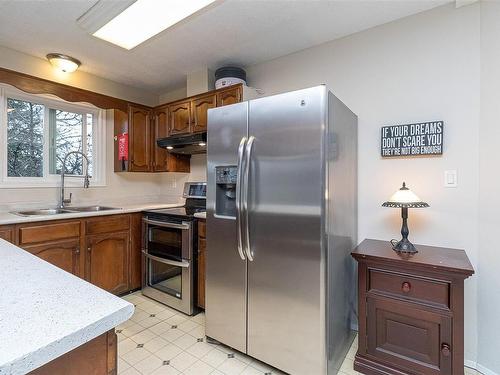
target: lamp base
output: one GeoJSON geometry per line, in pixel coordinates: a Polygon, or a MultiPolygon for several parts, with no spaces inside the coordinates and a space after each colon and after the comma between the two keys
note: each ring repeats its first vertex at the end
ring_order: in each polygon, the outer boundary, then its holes
{"type": "Polygon", "coordinates": [[[407,238],[404,238],[398,242],[396,240],[392,240],[390,241],[392,245],[393,250],[397,252],[413,254],[418,252],[418,251],[415,247],[407,238]]]}

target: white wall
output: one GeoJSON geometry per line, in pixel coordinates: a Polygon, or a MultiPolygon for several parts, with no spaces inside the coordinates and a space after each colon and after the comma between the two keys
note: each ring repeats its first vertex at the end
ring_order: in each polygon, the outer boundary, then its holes
{"type": "MultiPolygon", "coordinates": [[[[296,89],[324,83],[359,116],[359,241],[365,238],[398,239],[401,222],[400,211],[381,207],[382,203],[405,181],[421,198],[430,204],[430,208],[411,210],[409,219],[410,239],[415,243],[464,248],[476,269],[478,264],[478,167],[479,161],[478,136],[480,80],[479,28],[480,6],[476,4],[457,9],[451,4],[318,46],[267,62],[246,68],[249,85],[261,88],[268,94],[296,89]],[[379,155],[381,125],[418,122],[430,120],[445,120],[444,156],[440,157],[404,159],[382,159],[379,155]],[[458,188],[444,188],[443,175],[446,169],[458,169],[459,183],[458,188]]],[[[477,276],[466,280],[465,301],[465,351],[467,360],[475,361],[477,352],[477,276]]]]}
{"type": "Polygon", "coordinates": [[[500,374],[500,254],[498,230],[500,222],[499,218],[500,210],[500,177],[499,173],[500,159],[497,152],[500,138],[500,43],[500,2],[487,2],[481,3],[481,119],[479,148],[480,152],[480,164],[479,239],[478,318],[479,323],[478,336],[478,357],[479,369],[488,374],[488,369],[500,374]]]}
{"type": "Polygon", "coordinates": [[[70,74],[59,72],[52,67],[48,61],[7,48],[0,46],[0,67],[20,72],[42,78],[80,88],[130,101],[153,106],[158,104],[158,96],[154,93],[117,83],[79,70],[70,74]]]}

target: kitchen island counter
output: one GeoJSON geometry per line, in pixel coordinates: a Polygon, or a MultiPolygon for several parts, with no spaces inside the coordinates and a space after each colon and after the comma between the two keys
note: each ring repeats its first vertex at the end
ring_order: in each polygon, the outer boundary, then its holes
{"type": "Polygon", "coordinates": [[[0,274],[0,284],[2,288],[0,303],[0,375],[25,374],[102,335],[130,318],[134,310],[133,305],[79,278],[56,267],[4,240],[0,240],[0,262],[2,270],[0,274]]]}

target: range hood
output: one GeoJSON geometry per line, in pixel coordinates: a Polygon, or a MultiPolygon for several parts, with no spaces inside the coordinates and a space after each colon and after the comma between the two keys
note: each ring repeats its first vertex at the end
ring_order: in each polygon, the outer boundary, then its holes
{"type": "Polygon", "coordinates": [[[200,133],[184,135],[176,135],[164,138],[157,139],[157,144],[159,147],[166,148],[170,153],[183,154],[199,154],[206,153],[206,142],[207,136],[206,132],[204,133],[200,133]]]}

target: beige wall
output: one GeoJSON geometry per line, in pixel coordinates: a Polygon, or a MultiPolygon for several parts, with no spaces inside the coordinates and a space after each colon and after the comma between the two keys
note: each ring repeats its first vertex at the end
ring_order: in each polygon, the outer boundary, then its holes
{"type": "Polygon", "coordinates": [[[0,67],[9,69],[65,84],[95,92],[107,95],[142,104],[154,106],[158,104],[158,94],[124,85],[77,70],[76,72],[69,74],[59,72],[53,68],[47,60],[40,59],[8,48],[0,46],[0,67]]]}
{"type": "MultiPolygon", "coordinates": [[[[411,210],[409,219],[410,239],[416,243],[465,248],[476,269],[478,265],[478,167],[479,163],[478,136],[480,80],[479,39],[479,3],[456,9],[453,4],[380,26],[351,36],[247,68],[248,84],[265,90],[266,95],[326,83],[335,94],[359,116],[359,190],[359,238],[377,238],[387,240],[398,237],[401,224],[399,211],[380,206],[404,181],[424,200],[430,204],[430,208],[411,210]],[[380,129],[383,125],[424,121],[445,120],[444,156],[440,157],[405,159],[381,159],[380,154],[380,129]],[[458,169],[459,183],[457,188],[444,188],[444,171],[448,169],[458,169]]],[[[477,341],[477,276],[466,281],[466,358],[475,362],[477,341]]]]}

